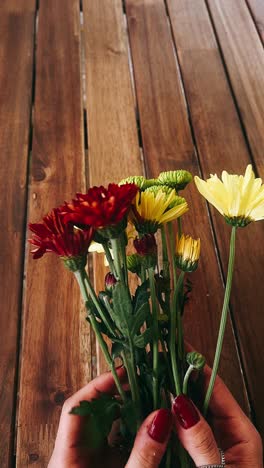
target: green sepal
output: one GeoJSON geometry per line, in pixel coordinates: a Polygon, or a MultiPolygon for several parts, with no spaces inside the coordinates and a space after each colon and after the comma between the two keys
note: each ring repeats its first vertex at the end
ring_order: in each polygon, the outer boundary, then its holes
{"type": "Polygon", "coordinates": [[[121,233],[122,232],[126,229],[127,223],[127,217],[125,216],[118,224],[114,225],[111,226],[111,225],[104,228],[100,228],[96,231],[101,237],[109,240],[110,239],[114,239],[119,237],[121,233]]]}
{"type": "Polygon", "coordinates": [[[84,256],[75,256],[67,257],[62,256],[60,257],[62,260],[64,264],[67,269],[73,272],[75,272],[79,270],[81,271],[86,266],[87,260],[87,255],[82,255],[84,256]]]}
{"type": "Polygon", "coordinates": [[[227,223],[228,224],[235,227],[246,227],[250,222],[251,224],[252,220],[250,217],[240,216],[236,216],[232,217],[224,216],[225,220],[227,223]]]}

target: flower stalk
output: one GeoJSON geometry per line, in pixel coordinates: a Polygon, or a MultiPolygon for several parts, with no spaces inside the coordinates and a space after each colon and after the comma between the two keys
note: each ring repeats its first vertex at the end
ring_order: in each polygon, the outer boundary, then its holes
{"type": "Polygon", "coordinates": [[[176,336],[177,314],[177,310],[178,306],[177,302],[178,294],[183,283],[184,277],[184,272],[181,272],[177,282],[177,284],[174,290],[172,302],[171,312],[170,335],[170,348],[172,368],[173,375],[176,395],[178,396],[181,392],[181,386],[178,367],[178,362],[176,350],[176,336]]]}
{"type": "MultiPolygon", "coordinates": [[[[105,342],[99,329],[97,321],[93,314],[89,312],[89,319],[101,349],[105,359],[111,371],[118,391],[123,401],[126,401],[126,396],[124,391],[119,380],[115,367],[115,363],[111,357],[107,346],[105,342]]],[[[82,296],[85,303],[86,304],[89,298],[88,292],[86,287],[87,283],[86,278],[86,273],[84,269],[82,270],[78,270],[74,273],[77,281],[79,285],[82,296]]]]}
{"type": "Polygon", "coordinates": [[[222,350],[223,342],[225,331],[228,313],[228,309],[230,297],[234,267],[235,251],[236,227],[237,226],[233,226],[231,231],[230,246],[229,259],[226,286],[221,318],[216,349],[212,371],[207,391],[204,402],[203,411],[204,415],[206,415],[213,390],[218,370],[220,358],[222,350]]]}
{"type": "Polygon", "coordinates": [[[156,296],[155,280],[154,273],[154,268],[149,268],[148,271],[150,285],[150,289],[152,306],[153,332],[153,344],[152,348],[153,356],[153,392],[154,410],[158,408],[159,397],[158,396],[159,392],[158,381],[158,373],[159,353],[158,348],[159,338],[158,313],[158,308],[156,296]]]}

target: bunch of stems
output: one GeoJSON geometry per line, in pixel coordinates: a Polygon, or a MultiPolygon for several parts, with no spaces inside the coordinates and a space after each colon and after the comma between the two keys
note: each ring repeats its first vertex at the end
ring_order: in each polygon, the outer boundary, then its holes
{"type": "MultiPolygon", "coordinates": [[[[157,265],[149,268],[142,267],[140,277],[142,282],[149,279],[151,309],[152,313],[152,337],[151,346],[153,362],[153,409],[159,409],[163,403],[160,389],[159,372],[160,348],[164,356],[173,390],[173,396],[188,393],[188,380],[194,368],[191,364],[187,370],[184,360],[184,341],[182,323],[182,313],[181,309],[185,271],[177,271],[175,252],[175,236],[172,222],[168,224],[167,235],[165,228],[161,228],[162,248],[162,267],[164,276],[172,285],[171,292],[165,291],[165,303],[170,305],[169,320],[169,336],[167,341],[161,336],[159,325],[159,317],[161,312],[156,290],[156,282],[155,275],[157,271],[157,265]]],[[[218,370],[227,318],[234,265],[236,228],[233,226],[230,241],[230,252],[226,287],[220,325],[213,367],[210,381],[205,398],[203,410],[206,415],[218,370]]],[[[131,299],[128,278],[128,273],[126,255],[126,248],[124,232],[119,237],[110,240],[112,253],[107,242],[103,245],[111,271],[117,280],[122,282],[131,299]]],[[[75,272],[85,305],[91,299],[102,322],[112,336],[118,337],[118,332],[113,323],[106,315],[102,306],[95,292],[84,267],[75,272]]],[[[137,408],[141,407],[138,379],[138,371],[135,361],[135,353],[131,336],[128,340],[128,351],[122,353],[123,364],[126,368],[132,399],[137,408]]],[[[98,325],[98,320],[91,310],[87,309],[90,321],[103,354],[112,374],[121,399],[125,402],[127,398],[115,368],[115,362],[109,350],[103,335],[98,325]]],[[[182,468],[187,468],[189,464],[188,457],[184,451],[180,449],[179,456],[182,468]]],[[[168,449],[166,466],[170,466],[171,461],[171,449],[168,449]]],[[[178,220],[178,233],[181,233],[181,225],[178,220]]],[[[140,425],[141,417],[139,411],[138,426],[140,425]]]]}

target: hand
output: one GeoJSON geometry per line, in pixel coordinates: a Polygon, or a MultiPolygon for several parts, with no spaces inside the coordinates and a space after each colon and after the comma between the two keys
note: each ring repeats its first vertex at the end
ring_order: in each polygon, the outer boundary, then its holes
{"type": "MultiPolygon", "coordinates": [[[[53,453],[47,468],[102,468],[102,466],[109,468],[117,468],[125,465],[125,460],[122,460],[118,451],[106,447],[98,452],[92,452],[83,447],[82,440],[83,428],[85,421],[83,417],[69,414],[73,407],[79,406],[80,401],[87,400],[87,401],[99,398],[101,393],[107,393],[113,395],[117,394],[117,392],[111,372],[108,372],[96,378],[65,401],[63,406],[53,453]]],[[[127,377],[125,369],[123,367],[116,370],[120,380],[126,387],[127,377]]]]}
{"type": "MultiPolygon", "coordinates": [[[[146,418],[138,432],[132,452],[125,468],[158,468],[170,437],[171,429],[175,430],[179,439],[194,461],[197,466],[208,464],[218,464],[220,460],[218,446],[222,448],[225,453],[227,466],[231,468],[262,468],[262,445],[260,437],[257,431],[238,405],[220,378],[218,376],[209,408],[212,416],[212,425],[214,433],[191,400],[183,396],[177,397],[173,405],[174,417],[169,410],[159,410],[152,413],[146,418]]],[[[82,418],[68,414],[72,407],[78,405],[81,400],[96,398],[102,392],[115,393],[114,383],[111,374],[107,373],[97,378],[71,397],[65,404],[63,408],[53,455],[49,464],[49,468],[68,468],[125,466],[125,462],[121,460],[118,454],[112,450],[107,454],[103,452],[92,454],[80,448],[80,441],[82,426],[82,418]]],[[[209,381],[211,370],[206,365],[205,372],[206,384],[209,381]]],[[[118,372],[121,379],[125,382],[126,377],[124,369],[120,368],[118,372]]]]}

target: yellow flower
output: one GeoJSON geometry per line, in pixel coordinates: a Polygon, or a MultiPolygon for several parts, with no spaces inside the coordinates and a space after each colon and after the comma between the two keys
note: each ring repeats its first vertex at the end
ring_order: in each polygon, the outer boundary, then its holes
{"type": "Polygon", "coordinates": [[[176,251],[176,263],[179,268],[184,271],[189,272],[196,270],[198,265],[198,261],[200,256],[200,239],[195,240],[191,236],[182,234],[179,240],[177,236],[176,251]]]}
{"type": "Polygon", "coordinates": [[[172,190],[170,194],[165,193],[162,188],[155,193],[148,191],[137,194],[133,206],[132,204],[131,219],[135,225],[138,232],[145,234],[148,233],[155,233],[160,226],[177,218],[184,214],[188,210],[188,206],[186,202],[183,198],[177,196],[176,191],[172,190]]]}
{"type": "Polygon", "coordinates": [[[264,186],[261,178],[255,178],[251,165],[248,165],[244,175],[237,175],[229,174],[225,171],[222,172],[222,180],[219,179],[217,175],[211,175],[209,180],[205,181],[195,175],[195,182],[198,190],[225,218],[228,223],[234,226],[244,227],[252,221],[256,221],[264,219],[264,186]]]}

